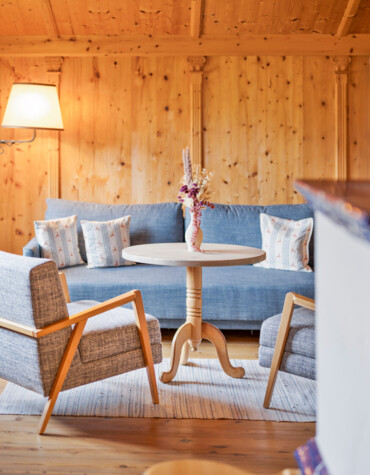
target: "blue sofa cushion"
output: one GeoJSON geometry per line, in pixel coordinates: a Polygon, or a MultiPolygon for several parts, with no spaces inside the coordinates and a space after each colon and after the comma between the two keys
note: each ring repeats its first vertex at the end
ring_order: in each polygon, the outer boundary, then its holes
{"type": "Polygon", "coordinates": [[[77,215],[77,229],[80,252],[83,260],[87,261],[86,254],[85,244],[82,231],[81,220],[98,221],[106,221],[115,219],[129,215],[131,216],[130,235],[130,244],[135,245],[151,243],[168,242],[184,242],[184,227],[182,207],[180,203],[136,204],[103,204],[65,200],[61,199],[47,199],[47,209],[45,215],[46,220],[69,216],[73,214],[77,215]]]}
{"type": "MultiPolygon", "coordinates": [[[[260,328],[262,321],[266,318],[281,312],[284,302],[285,294],[290,291],[314,298],[314,274],[259,268],[251,266],[236,266],[234,267],[215,267],[203,269],[203,318],[216,324],[221,328],[260,328]]],[[[163,327],[174,328],[185,321],[186,311],[186,269],[182,267],[173,267],[139,264],[135,266],[111,268],[87,269],[85,265],[63,269],[66,275],[72,301],[81,300],[94,300],[103,301],[135,288],[141,289],[146,312],[156,316],[163,327]]]]}
{"type": "MultiPolygon", "coordinates": [[[[308,204],[280,205],[259,206],[255,205],[235,205],[215,204],[215,209],[205,208],[202,214],[201,228],[203,232],[203,241],[210,243],[222,243],[244,245],[254,247],[261,248],[262,244],[262,238],[260,228],[260,213],[264,213],[286,219],[299,220],[313,216],[313,211],[308,204]]],[[[310,244],[309,253],[310,255],[309,264],[313,265],[313,235],[312,233],[310,244]]],[[[187,207],[185,217],[185,230],[190,223],[190,214],[187,207]]]]}

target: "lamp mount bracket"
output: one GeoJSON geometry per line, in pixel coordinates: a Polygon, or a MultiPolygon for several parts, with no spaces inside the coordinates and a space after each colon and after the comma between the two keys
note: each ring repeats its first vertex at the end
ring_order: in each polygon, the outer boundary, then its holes
{"type": "Polygon", "coordinates": [[[16,144],[25,143],[29,143],[34,141],[36,136],[36,129],[33,129],[33,137],[29,140],[0,140],[0,154],[3,154],[5,151],[4,147],[1,145],[6,145],[10,147],[11,146],[16,144]]]}

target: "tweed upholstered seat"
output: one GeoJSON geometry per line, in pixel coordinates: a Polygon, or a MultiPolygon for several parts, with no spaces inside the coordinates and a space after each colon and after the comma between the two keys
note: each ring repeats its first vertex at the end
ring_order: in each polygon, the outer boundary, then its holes
{"type": "MultiPolygon", "coordinates": [[[[294,311],[290,325],[289,333],[280,367],[280,370],[293,374],[311,379],[315,379],[316,374],[315,367],[315,312],[305,308],[299,308],[294,311]]],[[[281,319],[281,313],[264,321],[261,328],[259,354],[259,365],[270,368],[272,360],[276,342],[281,319]]]]}
{"type": "MultiPolygon", "coordinates": [[[[138,350],[141,355],[141,344],[138,331],[132,309],[120,307],[108,311],[91,319],[88,320],[78,347],[80,357],[82,363],[87,363],[109,357],[138,350]]],[[[158,320],[154,317],[147,314],[146,317],[149,335],[153,353],[156,353],[155,345],[161,345],[161,335],[158,320]]],[[[68,303],[67,307],[70,315],[87,309],[99,304],[97,301],[80,301],[78,302],[68,303]]]]}
{"type": "Polygon", "coordinates": [[[60,390],[68,389],[146,366],[153,402],[158,403],[158,396],[154,373],[153,361],[158,364],[162,360],[161,335],[158,320],[153,316],[145,315],[140,292],[136,290],[131,291],[105,302],[85,301],[67,304],[64,292],[69,297],[65,279],[61,282],[55,262],[50,260],[17,256],[0,251],[0,377],[41,394],[50,397],[41,420],[40,433],[44,431],[60,390]],[[120,306],[131,302],[134,310],[120,306]]]}

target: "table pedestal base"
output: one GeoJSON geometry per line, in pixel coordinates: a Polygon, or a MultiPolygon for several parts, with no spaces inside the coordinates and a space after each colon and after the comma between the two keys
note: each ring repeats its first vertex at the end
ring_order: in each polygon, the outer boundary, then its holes
{"type": "Polygon", "coordinates": [[[173,380],[177,372],[179,364],[186,364],[189,357],[189,352],[190,348],[196,351],[203,338],[209,340],[215,345],[221,365],[225,373],[234,378],[242,378],[246,372],[243,367],[233,367],[230,362],[228,354],[226,341],[220,330],[213,325],[202,321],[202,300],[201,296],[202,290],[202,267],[187,267],[187,316],[186,321],[177,331],[172,342],[171,355],[171,365],[169,371],[162,373],[160,379],[163,383],[167,383],[173,380]]]}

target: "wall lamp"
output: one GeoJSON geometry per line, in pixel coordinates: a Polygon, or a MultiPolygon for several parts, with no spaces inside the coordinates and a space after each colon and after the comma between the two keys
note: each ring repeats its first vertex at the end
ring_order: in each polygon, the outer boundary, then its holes
{"type": "Polygon", "coordinates": [[[12,87],[1,126],[9,128],[28,128],[33,129],[33,137],[29,140],[0,140],[0,154],[4,154],[4,149],[3,145],[11,146],[15,144],[34,142],[36,135],[36,129],[59,130],[63,130],[63,124],[56,85],[21,83],[14,83],[12,87]]]}

